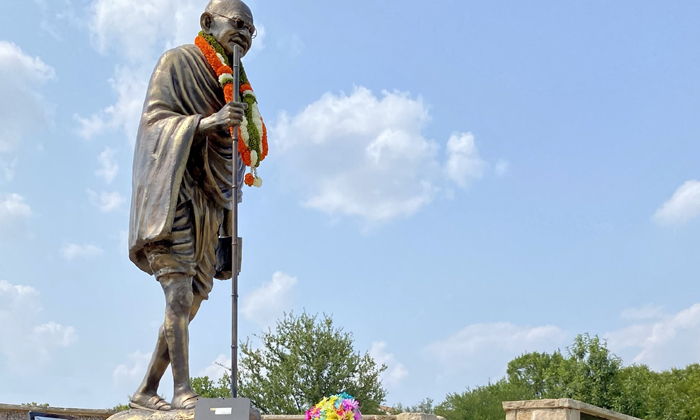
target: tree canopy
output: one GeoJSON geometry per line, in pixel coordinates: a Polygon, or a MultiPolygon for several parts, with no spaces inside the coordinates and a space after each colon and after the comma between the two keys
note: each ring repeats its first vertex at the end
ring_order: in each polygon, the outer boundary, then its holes
{"type": "MultiPolygon", "coordinates": [[[[347,392],[360,402],[360,409],[365,414],[378,413],[380,405],[386,397],[386,391],[382,386],[379,375],[386,369],[385,365],[377,365],[367,352],[362,354],[354,349],[353,335],[334,325],[332,319],[326,315],[322,318],[304,313],[298,316],[287,314],[277,322],[275,329],[258,336],[261,346],[257,349],[249,339],[241,345],[241,356],[239,367],[238,389],[240,396],[250,398],[253,404],[264,414],[301,414],[327,396],[341,392],[347,392]]],[[[230,376],[226,375],[216,384],[206,377],[192,379],[193,389],[204,397],[224,397],[229,395],[230,376]]]]}
{"type": "Polygon", "coordinates": [[[497,382],[467,390],[462,393],[449,394],[435,409],[435,413],[446,417],[450,420],[494,420],[504,418],[501,402],[545,398],[570,398],[647,420],[700,420],[700,365],[692,364],[683,369],[655,372],[644,365],[622,366],[621,359],[609,351],[606,343],[598,338],[584,334],[577,336],[565,355],[557,350],[551,354],[534,352],[521,355],[509,362],[506,377],[497,382]]]}

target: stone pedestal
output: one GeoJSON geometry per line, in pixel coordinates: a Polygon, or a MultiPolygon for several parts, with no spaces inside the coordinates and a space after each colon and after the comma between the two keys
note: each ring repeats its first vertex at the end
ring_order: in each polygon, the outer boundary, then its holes
{"type": "Polygon", "coordinates": [[[122,411],[115,414],[108,418],[107,420],[194,420],[194,410],[180,410],[156,411],[137,409],[129,409],[131,410],[122,411]]]}
{"type": "MultiPolygon", "coordinates": [[[[131,410],[122,411],[115,414],[108,418],[107,420],[194,420],[194,410],[179,410],[159,411],[155,411],[139,409],[129,409],[131,410]]],[[[250,416],[250,420],[261,420],[260,412],[256,408],[251,408],[250,416]]]]}
{"type": "Polygon", "coordinates": [[[396,420],[439,420],[437,416],[435,414],[413,413],[401,413],[396,416],[396,420]]]}
{"type": "Polygon", "coordinates": [[[570,399],[544,399],[540,400],[519,401],[503,402],[503,407],[506,412],[506,420],[602,420],[642,420],[635,417],[630,416],[570,399]]]}

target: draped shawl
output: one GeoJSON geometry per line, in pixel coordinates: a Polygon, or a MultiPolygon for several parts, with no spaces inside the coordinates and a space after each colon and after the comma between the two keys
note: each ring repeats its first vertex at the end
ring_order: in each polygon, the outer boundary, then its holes
{"type": "MultiPolygon", "coordinates": [[[[225,213],[230,213],[231,179],[230,148],[228,159],[228,176],[222,166],[222,157],[211,150],[213,144],[224,144],[231,139],[210,135],[208,139],[196,133],[200,120],[220,110],[225,103],[223,91],[213,70],[200,50],[194,45],[184,45],[170,50],[163,54],[155,68],[149,84],[137,136],[133,165],[133,178],[129,233],[129,258],[143,271],[152,274],[143,249],[146,244],[168,239],[171,233],[178,196],[185,171],[189,170],[207,195],[223,208],[225,213]],[[218,164],[213,164],[208,160],[217,160],[218,164]],[[221,188],[227,181],[229,188],[221,188]]],[[[225,222],[222,236],[230,236],[230,224],[225,222]]],[[[241,163],[239,175],[246,169],[241,163]]]]}

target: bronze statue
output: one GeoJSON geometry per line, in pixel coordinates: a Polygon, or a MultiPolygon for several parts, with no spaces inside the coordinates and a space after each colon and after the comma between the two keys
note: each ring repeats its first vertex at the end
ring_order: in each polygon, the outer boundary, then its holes
{"type": "MultiPolygon", "coordinates": [[[[155,68],[149,84],[137,137],[133,168],[133,185],[129,237],[130,259],[142,270],[153,275],[163,288],[166,302],[165,319],[159,330],[156,346],[143,381],[131,398],[130,407],[153,410],[192,409],[199,397],[191,388],[188,355],[188,325],[196,315],[202,301],[207,299],[213,285],[213,278],[224,280],[231,278],[231,267],[224,268],[220,243],[231,243],[231,228],[232,190],[238,190],[237,201],[241,201],[240,184],[246,167],[241,163],[238,168],[239,188],[232,188],[233,143],[228,128],[240,125],[248,104],[225,101],[219,79],[203,54],[195,45],[184,45],[165,52],[155,68]],[[169,364],[173,368],[174,394],[170,405],[157,395],[159,383],[169,364]]],[[[253,17],[249,8],[241,0],[210,0],[200,19],[202,31],[217,41],[226,53],[229,61],[237,45],[242,56],[249,51],[255,32],[253,17]]]]}

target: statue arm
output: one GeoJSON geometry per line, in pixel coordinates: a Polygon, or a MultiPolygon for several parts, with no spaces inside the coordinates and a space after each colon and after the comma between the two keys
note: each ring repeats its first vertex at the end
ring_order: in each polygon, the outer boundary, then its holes
{"type": "Polygon", "coordinates": [[[198,133],[206,136],[212,134],[218,134],[219,137],[228,137],[227,133],[230,127],[235,127],[240,125],[244,116],[245,111],[247,108],[247,104],[243,103],[229,102],[223,106],[221,110],[200,120],[197,130],[198,133]]]}

